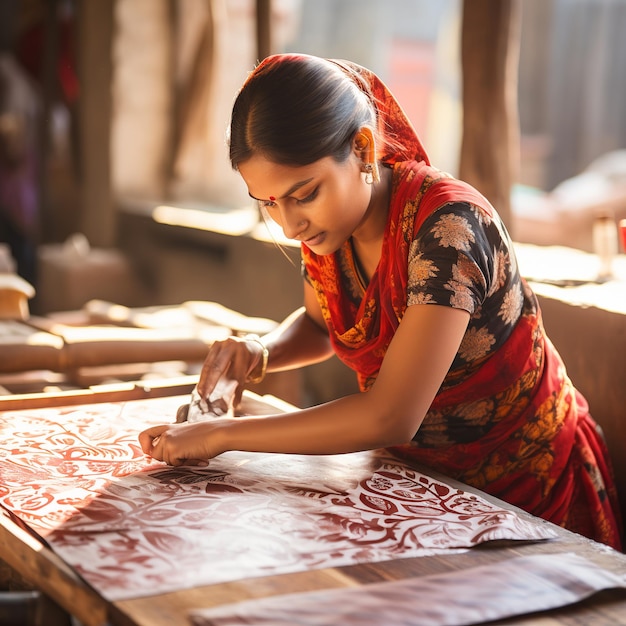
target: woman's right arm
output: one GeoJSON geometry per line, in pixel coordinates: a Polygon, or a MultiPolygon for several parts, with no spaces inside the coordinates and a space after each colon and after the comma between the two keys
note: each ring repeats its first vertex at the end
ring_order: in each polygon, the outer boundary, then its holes
{"type": "MultiPolygon", "coordinates": [[[[268,351],[267,372],[284,371],[320,362],[334,355],[319,305],[312,287],[305,280],[304,287],[304,305],[292,313],[274,330],[259,339],[268,351]]],[[[236,407],[240,400],[247,381],[255,378],[259,372],[263,362],[263,351],[258,342],[236,337],[230,337],[223,341],[216,342],[210,347],[202,369],[197,389],[202,398],[209,399],[219,382],[221,388],[232,389],[233,398],[224,399],[228,403],[236,407]]]]}
{"type": "Polygon", "coordinates": [[[324,361],[332,356],[333,352],[324,320],[313,288],[305,280],[304,287],[304,306],[298,309],[284,320],[276,329],[263,337],[262,342],[269,349],[268,371],[282,371],[296,368],[324,361]]]}

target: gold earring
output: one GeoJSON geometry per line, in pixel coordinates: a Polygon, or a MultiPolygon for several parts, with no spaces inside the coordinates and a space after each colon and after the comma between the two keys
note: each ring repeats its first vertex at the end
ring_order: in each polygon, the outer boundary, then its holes
{"type": "Polygon", "coordinates": [[[378,163],[364,163],[362,170],[365,174],[365,182],[370,185],[380,180],[378,167],[378,163]]]}

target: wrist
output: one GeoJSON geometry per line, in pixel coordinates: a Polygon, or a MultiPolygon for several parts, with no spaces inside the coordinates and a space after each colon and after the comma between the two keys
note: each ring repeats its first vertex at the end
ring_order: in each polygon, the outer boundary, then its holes
{"type": "Polygon", "coordinates": [[[212,448],[210,458],[220,455],[233,449],[230,439],[229,433],[237,419],[230,417],[221,417],[210,422],[213,426],[211,437],[212,437],[212,448]]]}
{"type": "Polygon", "coordinates": [[[266,375],[269,357],[269,350],[258,335],[250,334],[252,335],[246,335],[245,340],[249,342],[255,342],[261,349],[261,357],[258,365],[257,365],[247,374],[246,383],[257,384],[263,381],[266,375]]]}

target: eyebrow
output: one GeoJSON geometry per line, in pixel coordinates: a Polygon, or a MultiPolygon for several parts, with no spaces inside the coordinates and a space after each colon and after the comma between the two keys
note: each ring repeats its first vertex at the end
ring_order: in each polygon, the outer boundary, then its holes
{"type": "MultiPolygon", "coordinates": [[[[289,196],[296,191],[313,180],[314,176],[307,179],[296,183],[289,188],[285,194],[279,197],[279,200],[289,196]]],[[[261,201],[261,199],[257,198],[248,191],[248,195],[254,200],[261,201]]]]}

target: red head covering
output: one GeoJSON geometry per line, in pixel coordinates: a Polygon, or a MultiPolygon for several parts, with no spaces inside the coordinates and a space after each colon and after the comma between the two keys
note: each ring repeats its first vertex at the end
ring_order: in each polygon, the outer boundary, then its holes
{"type": "Polygon", "coordinates": [[[379,149],[382,153],[377,156],[383,164],[392,165],[398,162],[416,160],[429,164],[429,160],[425,150],[416,132],[401,106],[380,78],[370,70],[350,61],[320,58],[302,54],[278,54],[266,57],[250,74],[246,82],[256,76],[265,68],[271,65],[286,62],[294,63],[314,59],[339,67],[371,101],[375,108],[377,117],[379,142],[379,149]]]}
{"type": "Polygon", "coordinates": [[[387,87],[379,77],[371,71],[352,62],[340,60],[328,60],[338,66],[353,80],[360,90],[370,97],[377,111],[379,137],[383,138],[382,145],[383,152],[378,159],[385,164],[392,165],[398,162],[414,160],[429,163],[429,159],[419,138],[414,128],[400,105],[387,87]]]}

